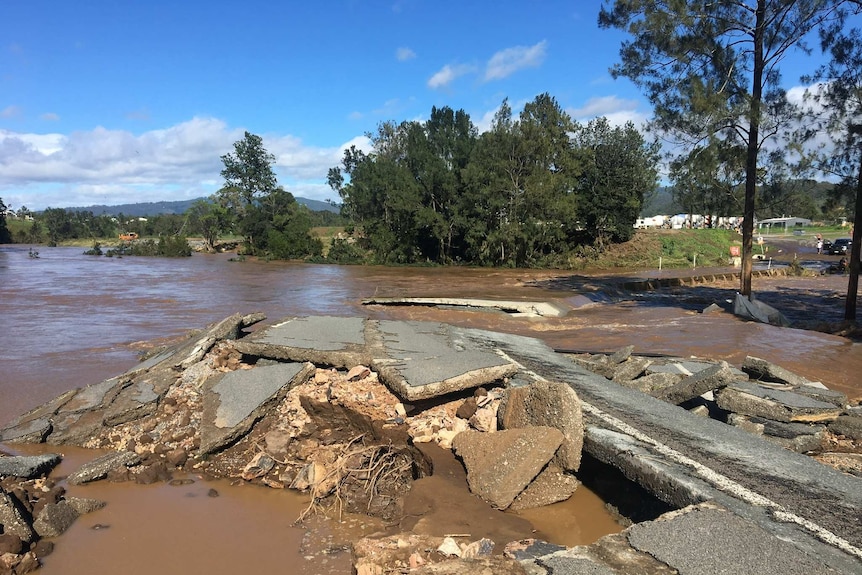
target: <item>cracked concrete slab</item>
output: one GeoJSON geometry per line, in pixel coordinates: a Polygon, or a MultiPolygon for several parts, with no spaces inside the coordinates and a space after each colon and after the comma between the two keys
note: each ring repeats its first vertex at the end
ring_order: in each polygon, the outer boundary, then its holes
{"type": "Polygon", "coordinates": [[[244,354],[272,359],[299,362],[310,362],[322,365],[348,368],[370,362],[366,350],[366,319],[353,317],[314,316],[290,318],[235,342],[234,348],[244,354]]]}
{"type": "Polygon", "coordinates": [[[231,372],[209,384],[204,396],[201,426],[201,442],[200,453],[205,454],[217,451],[235,441],[249,430],[262,415],[269,405],[280,400],[293,386],[309,377],[313,372],[314,368],[313,364],[282,363],[273,365],[258,367],[252,370],[243,370],[231,372]]]}
{"type": "Polygon", "coordinates": [[[440,396],[444,394],[487,385],[513,375],[518,369],[517,365],[490,349],[475,345],[463,330],[446,324],[431,322],[414,322],[380,321],[379,328],[384,357],[375,357],[371,363],[381,376],[381,380],[397,395],[406,400],[411,401],[440,396]]]}

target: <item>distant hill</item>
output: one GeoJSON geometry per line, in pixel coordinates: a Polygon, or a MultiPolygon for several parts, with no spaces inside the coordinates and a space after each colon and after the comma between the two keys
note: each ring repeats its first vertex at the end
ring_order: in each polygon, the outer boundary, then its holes
{"type": "MultiPolygon", "coordinates": [[[[69,211],[89,211],[96,215],[104,215],[116,216],[121,213],[126,216],[135,217],[141,217],[168,214],[183,214],[195,202],[207,198],[196,198],[190,200],[149,202],[115,205],[94,205],[82,207],[70,207],[65,209],[69,211]]],[[[308,207],[312,211],[327,211],[335,213],[340,213],[340,204],[331,204],[326,202],[299,197],[295,197],[297,202],[308,207]]]]}

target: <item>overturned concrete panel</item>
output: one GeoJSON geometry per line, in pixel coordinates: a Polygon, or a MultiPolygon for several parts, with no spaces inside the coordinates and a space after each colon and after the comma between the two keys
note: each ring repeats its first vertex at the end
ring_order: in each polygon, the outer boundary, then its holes
{"type": "Polygon", "coordinates": [[[718,405],[723,409],[741,414],[761,417],[782,422],[807,422],[830,421],[836,419],[841,413],[841,409],[833,404],[820,401],[791,392],[771,389],[748,382],[738,382],[716,392],[715,396],[718,405]]]}
{"type": "Polygon", "coordinates": [[[376,358],[371,363],[385,385],[397,395],[408,401],[432,398],[453,392],[488,385],[515,374],[518,369],[517,365],[488,349],[479,348],[465,336],[463,331],[446,324],[430,322],[406,322],[382,321],[379,325],[381,343],[385,356],[376,358]]]}
{"type": "Polygon", "coordinates": [[[313,364],[283,363],[227,373],[224,377],[217,378],[208,384],[203,401],[203,409],[201,425],[201,442],[200,453],[205,454],[217,451],[233,442],[246,433],[271,405],[281,400],[293,386],[307,379],[314,371],[313,364]]]}
{"type": "Polygon", "coordinates": [[[369,363],[370,359],[365,349],[366,340],[365,335],[366,322],[363,318],[322,316],[291,318],[234,343],[234,348],[241,353],[252,356],[296,362],[311,362],[315,364],[346,368],[369,363]]]}
{"type": "Polygon", "coordinates": [[[559,430],[549,427],[528,427],[501,431],[494,433],[485,433],[471,430],[459,433],[453,440],[453,449],[458,457],[463,460],[470,490],[493,506],[505,510],[547,464],[562,443],[563,437],[559,430]]]}
{"type": "Polygon", "coordinates": [[[703,505],[669,513],[656,520],[633,525],[628,531],[629,542],[635,549],[647,553],[672,566],[682,575],[713,573],[747,575],[755,573],[766,575],[832,575],[836,573],[817,558],[808,555],[795,546],[769,533],[757,525],[729,512],[710,505],[703,505]]]}

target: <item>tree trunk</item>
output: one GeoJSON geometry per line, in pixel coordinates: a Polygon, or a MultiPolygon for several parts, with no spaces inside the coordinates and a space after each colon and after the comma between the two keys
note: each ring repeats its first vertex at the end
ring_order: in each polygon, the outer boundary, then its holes
{"type": "Polygon", "coordinates": [[[857,314],[857,300],[860,266],[860,256],[862,253],[862,153],[860,153],[859,164],[859,170],[857,175],[856,190],[855,213],[853,222],[852,238],[849,262],[849,275],[848,288],[845,305],[845,320],[855,321],[857,314]]]}
{"type": "Polygon", "coordinates": [[[741,282],[740,294],[750,299],[752,290],[752,255],[757,175],[757,165],[760,111],[762,96],[762,81],[764,69],[763,49],[765,13],[765,0],[757,0],[756,21],[754,31],[754,66],[752,82],[752,94],[749,115],[749,127],[746,158],[746,175],[744,207],[741,282]]]}

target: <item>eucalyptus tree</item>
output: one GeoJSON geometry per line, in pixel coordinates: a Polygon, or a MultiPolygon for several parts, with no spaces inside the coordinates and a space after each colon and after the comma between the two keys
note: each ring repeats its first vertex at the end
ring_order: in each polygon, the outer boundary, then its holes
{"type": "Polygon", "coordinates": [[[245,237],[247,246],[252,253],[256,252],[258,239],[254,232],[260,226],[252,219],[260,215],[258,210],[250,210],[254,206],[277,188],[277,182],[273,167],[276,157],[264,148],[262,138],[246,131],[242,140],[235,142],[233,152],[220,156],[224,167],[220,173],[224,180],[224,185],[216,194],[219,204],[228,209],[238,221],[240,231],[245,237]]]}
{"type": "Polygon", "coordinates": [[[780,64],[793,47],[807,50],[805,39],[807,35],[840,15],[841,0],[691,0],[686,2],[670,0],[606,0],[599,14],[599,26],[606,28],[621,28],[633,37],[623,43],[620,52],[621,62],[610,70],[615,77],[627,77],[643,89],[654,108],[653,129],[675,136],[687,146],[714,135],[739,142],[746,150],[741,294],[751,296],[752,246],[756,192],[758,181],[758,154],[765,141],[777,132],[780,120],[790,115],[782,106],[785,101],[780,85],[780,64]]]}
{"type": "MultiPolygon", "coordinates": [[[[842,21],[837,21],[821,31],[821,47],[829,56],[828,62],[807,79],[816,83],[814,89],[808,91],[809,113],[804,119],[804,139],[809,141],[817,137],[825,137],[831,144],[828,150],[821,150],[814,160],[815,166],[822,172],[838,176],[841,180],[836,190],[847,197],[854,223],[850,258],[848,267],[850,276],[845,304],[845,319],[856,320],[862,234],[862,33],[858,27],[845,28],[842,21]]],[[[855,1],[854,8],[857,12],[862,9],[862,2],[855,1]]]]}

